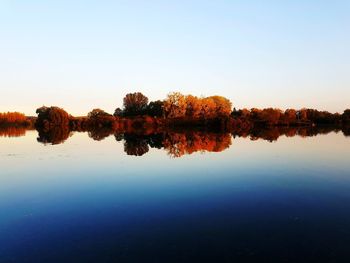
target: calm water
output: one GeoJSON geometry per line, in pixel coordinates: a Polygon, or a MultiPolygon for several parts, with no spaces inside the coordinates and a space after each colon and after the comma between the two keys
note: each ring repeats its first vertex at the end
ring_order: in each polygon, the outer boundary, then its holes
{"type": "MultiPolygon", "coordinates": [[[[92,140],[87,133],[76,133],[63,143],[55,145],[37,143],[37,131],[27,131],[24,136],[12,138],[0,136],[0,262],[219,262],[249,261],[258,259],[262,262],[296,262],[307,261],[350,262],[350,137],[345,137],[341,132],[309,137],[293,137],[281,136],[276,142],[214,135],[210,138],[194,139],[184,147],[182,137],[168,138],[161,149],[149,147],[150,139],[146,138],[140,141],[130,140],[126,143],[117,136],[110,136],[100,141],[92,140]]],[[[151,144],[158,145],[153,137],[151,144]]]]}

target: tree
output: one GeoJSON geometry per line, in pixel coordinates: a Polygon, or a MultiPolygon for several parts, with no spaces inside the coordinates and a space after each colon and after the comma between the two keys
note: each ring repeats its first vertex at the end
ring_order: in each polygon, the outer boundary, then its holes
{"type": "Polygon", "coordinates": [[[44,106],[37,109],[36,112],[38,116],[36,123],[36,127],[43,128],[48,128],[48,129],[56,126],[67,127],[69,126],[69,121],[70,117],[68,113],[64,110],[62,108],[56,107],[55,106],[49,107],[44,106]]]}
{"type": "Polygon", "coordinates": [[[350,109],[346,109],[342,115],[342,119],[344,123],[350,123],[350,109]]]}
{"type": "Polygon", "coordinates": [[[281,110],[277,109],[269,108],[265,109],[263,109],[260,114],[260,118],[259,119],[264,122],[268,124],[269,125],[277,125],[279,121],[280,117],[282,114],[281,110]]]}
{"type": "Polygon", "coordinates": [[[213,100],[215,104],[215,113],[216,117],[228,117],[231,113],[232,107],[232,103],[227,98],[220,96],[210,96],[212,97],[208,97],[213,100]]]}
{"type": "Polygon", "coordinates": [[[112,115],[108,113],[103,110],[96,108],[98,109],[93,109],[92,111],[88,113],[88,118],[91,119],[95,119],[107,116],[112,116],[112,115]]]}
{"type": "Polygon", "coordinates": [[[284,113],[283,117],[284,121],[286,124],[290,124],[295,123],[297,118],[297,114],[296,110],[292,109],[287,109],[284,113]]]}
{"type": "Polygon", "coordinates": [[[164,113],[163,106],[164,108],[164,102],[157,100],[158,101],[154,101],[150,102],[148,106],[146,111],[147,115],[154,117],[162,117],[164,113]]]}
{"type": "Polygon", "coordinates": [[[115,117],[112,115],[100,109],[93,109],[92,111],[88,113],[88,120],[89,126],[97,126],[102,127],[104,126],[111,127],[115,121],[115,117]]]}
{"type": "Polygon", "coordinates": [[[200,114],[201,118],[206,119],[210,119],[216,117],[216,104],[214,100],[212,98],[208,97],[209,98],[202,98],[201,101],[202,102],[201,105],[202,105],[200,114]]]}
{"type": "Polygon", "coordinates": [[[189,95],[185,97],[186,103],[186,117],[196,119],[200,117],[201,110],[202,106],[202,101],[198,97],[190,95],[189,95]]]}
{"type": "Polygon", "coordinates": [[[141,93],[139,92],[135,92],[137,93],[130,93],[125,96],[123,100],[124,110],[124,115],[127,116],[131,116],[140,115],[144,114],[148,104],[148,98],[141,93]]]}
{"type": "Polygon", "coordinates": [[[304,121],[304,122],[308,120],[308,118],[307,109],[304,108],[300,110],[297,112],[297,117],[299,121],[304,121]]]}
{"type": "Polygon", "coordinates": [[[250,116],[251,120],[256,121],[260,120],[259,119],[259,115],[260,117],[261,110],[256,108],[252,108],[250,111],[250,116]]]}
{"type": "Polygon", "coordinates": [[[178,92],[176,92],[168,94],[167,98],[164,102],[164,109],[165,117],[170,118],[181,118],[185,117],[186,111],[186,101],[185,96],[178,92]]]}
{"type": "Polygon", "coordinates": [[[113,115],[116,117],[122,117],[123,115],[123,111],[119,108],[117,108],[114,113],[113,115]]]}
{"type": "Polygon", "coordinates": [[[0,113],[0,124],[27,124],[28,122],[27,118],[23,113],[15,112],[9,112],[5,113],[0,113]]]}

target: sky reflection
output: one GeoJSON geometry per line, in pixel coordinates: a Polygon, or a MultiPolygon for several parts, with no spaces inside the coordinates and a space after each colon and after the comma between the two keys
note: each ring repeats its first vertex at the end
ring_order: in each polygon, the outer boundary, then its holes
{"type": "MultiPolygon", "coordinates": [[[[101,141],[91,140],[86,133],[76,133],[62,145],[47,145],[36,142],[37,132],[28,131],[24,137],[15,138],[1,137],[0,164],[2,168],[0,179],[0,227],[0,260],[14,259],[14,262],[36,262],[40,259],[52,262],[64,262],[103,260],[109,262],[107,256],[127,262],[150,258],[153,250],[159,260],[163,256],[175,255],[174,259],[181,260],[180,255],[197,256],[205,254],[209,257],[219,254],[234,258],[232,247],[241,253],[249,253],[243,249],[254,250],[259,256],[277,246],[283,237],[285,246],[292,242],[304,254],[300,241],[308,240],[320,254],[324,248],[322,244],[323,240],[343,240],[350,231],[349,219],[350,183],[348,157],[350,140],[341,133],[333,133],[311,137],[281,137],[273,143],[263,140],[252,141],[244,138],[234,138],[230,147],[221,152],[196,153],[173,159],[161,149],[150,148],[149,152],[141,157],[125,155],[123,144],[111,136],[101,141]],[[324,236],[318,235],[320,228],[324,236]]],[[[339,252],[340,246],[328,247],[339,252]]],[[[280,253],[284,253],[285,248],[281,248],[280,253]]]]}

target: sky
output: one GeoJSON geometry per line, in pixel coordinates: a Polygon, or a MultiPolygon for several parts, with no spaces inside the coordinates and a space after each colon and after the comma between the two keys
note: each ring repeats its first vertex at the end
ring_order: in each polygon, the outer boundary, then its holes
{"type": "Polygon", "coordinates": [[[275,1],[270,0],[212,1],[203,0],[149,1],[72,1],[0,0],[0,111],[19,111],[29,115],[35,115],[35,109],[41,106],[60,106],[73,115],[84,115],[94,108],[101,108],[113,114],[115,107],[121,107],[125,94],[140,91],[152,100],[164,99],[168,93],[175,91],[200,96],[222,95],[230,99],[236,108],[249,108],[278,107],[284,109],[305,107],[338,112],[350,107],[350,1],[297,0],[275,1]]]}

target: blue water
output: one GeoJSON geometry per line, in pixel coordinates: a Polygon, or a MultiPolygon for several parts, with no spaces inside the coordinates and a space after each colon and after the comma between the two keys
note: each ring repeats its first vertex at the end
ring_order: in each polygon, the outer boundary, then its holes
{"type": "Polygon", "coordinates": [[[144,156],[129,156],[124,153],[123,143],[115,140],[113,136],[100,141],[92,141],[85,133],[76,133],[63,144],[47,145],[36,143],[37,132],[31,131],[21,138],[0,138],[0,262],[238,262],[249,262],[253,260],[264,262],[350,262],[350,138],[340,133],[333,133],[311,137],[280,137],[277,142],[239,138],[232,139],[232,146],[221,152],[198,152],[175,159],[162,149],[152,149],[144,156]]]}

